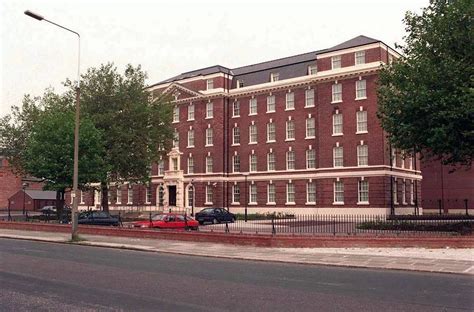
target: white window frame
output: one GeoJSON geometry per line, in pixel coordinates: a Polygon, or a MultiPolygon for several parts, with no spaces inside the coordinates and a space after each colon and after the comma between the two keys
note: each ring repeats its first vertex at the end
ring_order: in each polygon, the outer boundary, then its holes
{"type": "Polygon", "coordinates": [[[287,93],[286,94],[285,111],[293,110],[295,109],[295,105],[294,92],[289,92],[287,93]]]}
{"type": "Polygon", "coordinates": [[[274,122],[273,121],[268,123],[267,124],[267,143],[271,143],[276,142],[276,126],[274,122]]]}
{"type": "Polygon", "coordinates": [[[258,111],[257,104],[257,99],[255,98],[251,98],[249,101],[249,116],[257,115],[258,111]]]}
{"type": "Polygon", "coordinates": [[[341,55],[337,55],[332,57],[331,58],[331,69],[337,69],[342,67],[342,59],[341,55]]]}
{"type": "Polygon", "coordinates": [[[295,170],[295,151],[287,151],[286,154],[286,170],[295,170]]]}
{"type": "Polygon", "coordinates": [[[368,145],[366,144],[362,144],[364,145],[357,145],[357,164],[359,167],[362,166],[368,166],[368,153],[369,155],[368,149],[368,145]]]}
{"type": "Polygon", "coordinates": [[[277,72],[273,72],[271,73],[270,74],[270,82],[274,82],[279,81],[279,73],[277,72]]]}
{"type": "Polygon", "coordinates": [[[160,159],[162,160],[159,160],[158,165],[158,176],[162,176],[164,175],[165,167],[164,160],[160,159]]]}
{"type": "Polygon", "coordinates": [[[130,185],[128,185],[127,192],[127,204],[129,205],[133,204],[133,199],[134,201],[133,194],[133,187],[130,185]]]}
{"type": "Polygon", "coordinates": [[[176,129],[175,129],[173,137],[173,141],[172,143],[173,147],[178,148],[179,148],[180,139],[179,135],[179,131],[176,129]]]}
{"type": "Polygon", "coordinates": [[[206,195],[206,200],[205,205],[212,205],[213,203],[213,186],[208,184],[207,186],[206,184],[206,192],[205,197],[206,195]]]}
{"type": "Polygon", "coordinates": [[[357,111],[356,114],[356,119],[357,129],[356,134],[368,133],[367,113],[366,109],[361,111],[357,111]]]}
{"type": "Polygon", "coordinates": [[[306,204],[316,204],[316,184],[314,180],[310,182],[308,181],[306,184],[306,204]],[[314,201],[313,198],[310,197],[314,197],[314,201]],[[314,195],[309,195],[312,194],[314,195]]]}
{"type": "MultiPolygon", "coordinates": [[[[116,188],[116,204],[121,204],[122,202],[122,192],[121,187],[119,184],[116,188]]],[[[81,195],[80,202],[81,204],[85,203],[83,201],[83,193],[81,190],[81,195]]]]}
{"type": "Polygon", "coordinates": [[[315,64],[311,65],[309,65],[308,68],[308,75],[316,75],[317,73],[317,65],[315,64]]]}
{"type": "Polygon", "coordinates": [[[365,180],[359,180],[358,183],[358,204],[369,204],[369,183],[368,181],[364,179],[365,180]]]}
{"type": "Polygon", "coordinates": [[[333,201],[334,199],[333,204],[344,204],[344,185],[343,181],[335,181],[333,185],[333,194],[334,196],[333,201]]]}
{"type": "Polygon", "coordinates": [[[305,139],[314,139],[315,137],[316,128],[315,127],[315,118],[313,117],[310,117],[306,118],[306,135],[305,139]]]}
{"type": "Polygon", "coordinates": [[[267,205],[275,205],[276,203],[276,197],[275,188],[275,184],[271,183],[270,183],[268,184],[267,185],[267,205]]]}
{"type": "Polygon", "coordinates": [[[333,131],[332,136],[342,136],[343,134],[343,117],[342,113],[338,112],[336,113],[334,113],[332,117],[333,123],[333,131]]]}
{"type": "Polygon", "coordinates": [[[343,101],[342,92],[342,83],[339,82],[337,83],[332,84],[332,102],[330,103],[339,103],[343,101]]]}
{"type": "Polygon", "coordinates": [[[305,91],[305,108],[314,107],[315,105],[315,94],[314,89],[308,89],[306,90],[305,91]]]}
{"type": "Polygon", "coordinates": [[[257,126],[256,124],[252,124],[250,125],[249,126],[249,144],[257,144],[258,140],[257,126]]]}
{"type": "Polygon", "coordinates": [[[269,95],[271,96],[267,96],[267,113],[274,113],[276,110],[276,102],[275,95],[269,95]]]}
{"type": "Polygon", "coordinates": [[[257,203],[257,185],[253,183],[252,182],[249,186],[249,205],[256,205],[257,203]]]}
{"type": "Polygon", "coordinates": [[[393,200],[393,204],[397,205],[399,204],[398,199],[398,183],[396,178],[393,178],[393,190],[392,188],[393,194],[392,192],[393,200]]]}
{"type": "Polygon", "coordinates": [[[249,157],[249,172],[257,172],[258,170],[258,166],[257,168],[258,162],[257,155],[255,154],[250,154],[249,157]]]}
{"type": "Polygon", "coordinates": [[[267,154],[267,171],[275,171],[276,169],[275,153],[274,152],[270,152],[268,153],[267,154]]]}
{"type": "Polygon", "coordinates": [[[367,99],[367,95],[366,80],[364,79],[360,80],[357,80],[356,83],[356,100],[360,100],[367,99]]]}
{"type": "Polygon", "coordinates": [[[194,174],[194,158],[192,157],[188,157],[187,162],[187,173],[190,174],[194,174]]]}
{"type": "Polygon", "coordinates": [[[213,114],[213,102],[207,102],[206,105],[206,115],[205,119],[212,119],[214,117],[213,114]]]}
{"type": "Polygon", "coordinates": [[[406,181],[404,178],[402,181],[402,203],[403,205],[407,205],[406,196],[406,181]]]}
{"type": "Polygon", "coordinates": [[[414,201],[415,194],[414,193],[414,185],[415,181],[413,180],[411,180],[410,183],[410,204],[413,205],[414,205],[415,202],[414,201]]]}
{"type": "Polygon", "coordinates": [[[194,133],[194,129],[190,129],[188,130],[187,147],[190,148],[194,148],[195,146],[195,140],[194,133]]]}
{"type": "Polygon", "coordinates": [[[145,189],[145,204],[151,204],[152,193],[151,186],[152,185],[147,185],[145,189]]]}
{"type": "Polygon", "coordinates": [[[173,118],[172,123],[178,123],[179,121],[179,111],[180,113],[179,106],[177,105],[175,105],[173,109],[173,118]]]}
{"type": "Polygon", "coordinates": [[[286,137],[285,141],[294,141],[295,139],[295,124],[294,120],[287,120],[286,123],[286,137]]]}
{"type": "Polygon", "coordinates": [[[359,51],[355,52],[355,56],[354,54],[355,60],[355,65],[365,64],[366,62],[366,54],[364,49],[363,51],[359,51]]]}
{"type": "Polygon", "coordinates": [[[230,204],[236,205],[240,204],[240,186],[238,184],[234,184],[232,187],[232,203],[230,204]]]}
{"type": "Polygon", "coordinates": [[[194,121],[195,119],[195,107],[193,103],[190,103],[188,106],[188,119],[186,120],[190,121],[194,121]]]}
{"type": "Polygon", "coordinates": [[[240,102],[238,101],[234,101],[233,104],[232,109],[233,107],[232,113],[232,117],[240,117],[240,102]]]}
{"type": "Polygon", "coordinates": [[[316,169],[316,151],[313,149],[310,149],[306,150],[306,169],[316,169]]]}
{"type": "Polygon", "coordinates": [[[205,134],[206,136],[206,142],[205,146],[208,147],[213,146],[213,128],[206,128],[205,134]]]}
{"type": "Polygon", "coordinates": [[[233,173],[237,173],[240,172],[241,161],[240,160],[240,155],[237,154],[232,156],[232,171],[233,173]]]}
{"type": "Polygon", "coordinates": [[[289,181],[286,185],[286,205],[294,205],[295,203],[295,187],[294,183],[290,182],[289,181]]]}
{"type": "Polygon", "coordinates": [[[238,127],[233,127],[232,133],[233,131],[232,139],[233,137],[232,145],[236,146],[240,145],[240,128],[238,127]]]}
{"type": "Polygon", "coordinates": [[[210,90],[214,89],[214,79],[210,78],[212,79],[207,79],[206,82],[206,90],[210,90]]]}
{"type": "Polygon", "coordinates": [[[213,173],[213,158],[210,156],[206,156],[205,160],[206,162],[206,173],[213,173]]]}
{"type": "Polygon", "coordinates": [[[342,146],[336,146],[334,147],[333,148],[333,167],[336,168],[340,168],[344,167],[344,163],[343,148],[342,146]]]}

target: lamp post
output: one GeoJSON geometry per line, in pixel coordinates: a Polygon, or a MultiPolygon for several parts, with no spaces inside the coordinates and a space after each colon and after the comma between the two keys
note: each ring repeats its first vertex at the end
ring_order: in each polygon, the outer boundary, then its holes
{"type": "Polygon", "coordinates": [[[247,173],[243,173],[245,180],[245,203],[244,218],[245,222],[247,222],[248,216],[248,190],[247,179],[249,174],[247,173]]]}
{"type": "Polygon", "coordinates": [[[23,215],[25,215],[26,211],[26,191],[25,193],[26,188],[28,185],[28,183],[24,182],[23,184],[22,182],[23,198],[23,215]]]}
{"type": "Polygon", "coordinates": [[[80,34],[77,32],[65,27],[46,19],[40,15],[27,10],[24,14],[35,19],[39,21],[45,21],[51,24],[61,28],[72,33],[76,35],[78,39],[78,58],[77,75],[76,96],[75,119],[74,142],[74,158],[73,181],[73,191],[71,195],[73,199],[73,206],[71,214],[72,218],[72,240],[77,240],[77,219],[78,203],[77,199],[78,187],[78,170],[79,136],[80,105],[80,34]]]}

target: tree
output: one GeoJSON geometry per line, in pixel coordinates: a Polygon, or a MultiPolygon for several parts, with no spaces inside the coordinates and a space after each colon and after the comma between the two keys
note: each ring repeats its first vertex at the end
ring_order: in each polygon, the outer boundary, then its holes
{"type": "Polygon", "coordinates": [[[402,57],[383,68],[380,74],[378,94],[379,102],[379,116],[382,126],[388,133],[390,141],[394,147],[420,154],[427,159],[433,158],[440,159],[445,164],[471,166],[474,153],[474,90],[473,86],[474,76],[474,29],[473,24],[474,2],[470,0],[431,0],[429,6],[419,15],[407,11],[404,21],[406,25],[405,45],[401,47],[402,57]]]}
{"type": "MultiPolygon", "coordinates": [[[[151,164],[159,159],[169,149],[173,135],[173,130],[171,126],[172,116],[172,107],[168,97],[162,96],[152,99],[145,85],[146,74],[138,67],[127,66],[123,75],[119,74],[116,67],[111,63],[95,68],[91,68],[82,76],[81,85],[81,114],[92,120],[95,126],[103,132],[104,161],[109,171],[107,177],[101,180],[102,206],[104,210],[108,211],[108,185],[113,182],[121,182],[125,181],[145,183],[149,181],[151,164]]],[[[71,95],[74,91],[71,84],[71,95]]]]}

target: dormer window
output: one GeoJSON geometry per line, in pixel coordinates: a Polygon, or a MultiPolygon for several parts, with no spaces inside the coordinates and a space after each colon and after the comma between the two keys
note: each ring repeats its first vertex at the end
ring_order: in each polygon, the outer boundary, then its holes
{"type": "Polygon", "coordinates": [[[237,82],[236,87],[239,88],[243,88],[244,87],[244,83],[243,80],[237,80],[237,82]]]}
{"type": "Polygon", "coordinates": [[[308,75],[315,75],[317,72],[317,66],[315,65],[311,65],[309,66],[308,67],[308,75]]]}
{"type": "Polygon", "coordinates": [[[207,90],[215,89],[214,88],[214,83],[213,79],[207,79],[207,90]]]}
{"type": "Polygon", "coordinates": [[[279,73],[275,72],[276,73],[271,73],[270,76],[270,82],[274,82],[279,80],[279,73]]]}
{"type": "Polygon", "coordinates": [[[341,68],[341,56],[339,55],[337,56],[333,56],[331,59],[332,69],[333,69],[341,68]]]}

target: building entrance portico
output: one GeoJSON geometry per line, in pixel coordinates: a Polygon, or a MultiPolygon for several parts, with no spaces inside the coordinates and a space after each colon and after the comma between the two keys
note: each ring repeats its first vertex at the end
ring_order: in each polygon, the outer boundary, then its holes
{"type": "Polygon", "coordinates": [[[183,184],[184,174],[180,167],[180,158],[182,153],[179,152],[178,148],[174,148],[168,153],[169,161],[169,166],[164,173],[163,182],[157,188],[157,205],[159,209],[163,209],[165,211],[182,210],[184,206],[184,182],[183,184]]]}

